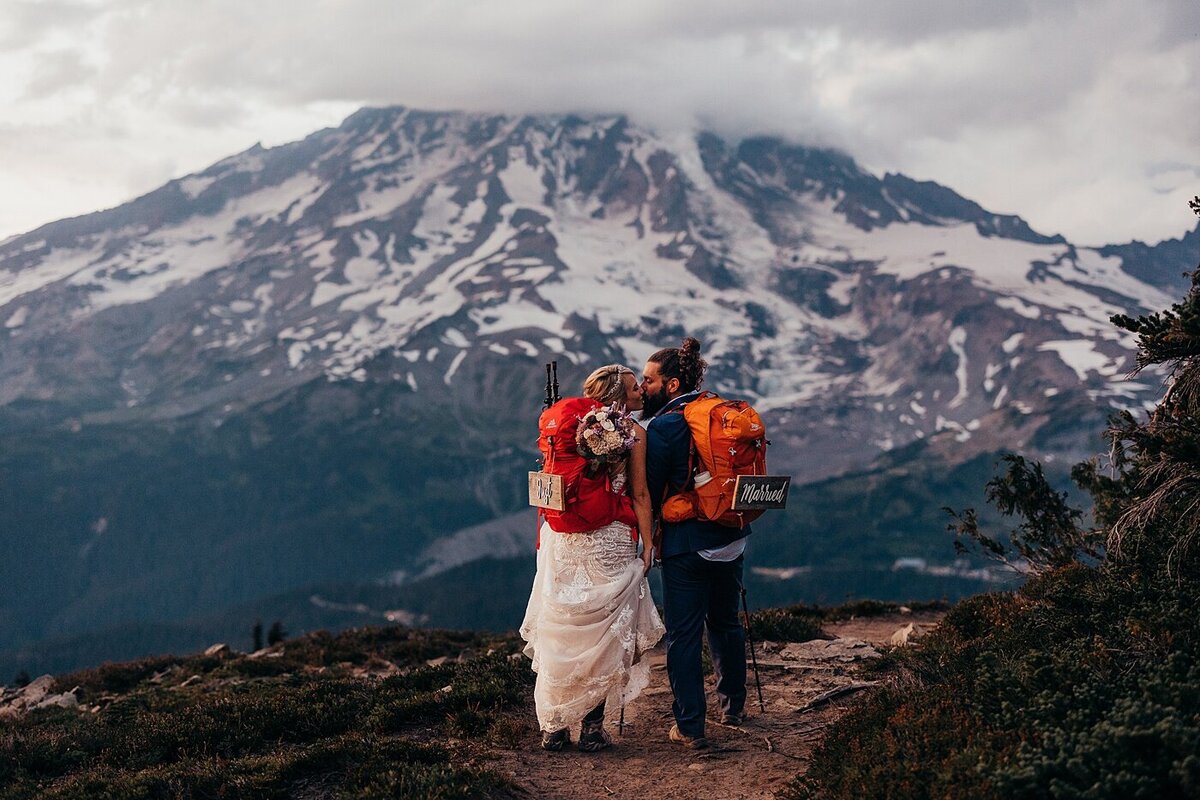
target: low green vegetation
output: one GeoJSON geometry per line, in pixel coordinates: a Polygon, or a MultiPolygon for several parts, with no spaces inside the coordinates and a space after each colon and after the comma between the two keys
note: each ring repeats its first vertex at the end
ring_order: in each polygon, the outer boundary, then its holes
{"type": "MultiPolygon", "coordinates": [[[[507,798],[521,794],[493,765],[497,751],[536,741],[532,702],[533,673],[514,635],[390,627],[314,633],[247,655],[224,649],[209,655],[162,656],[100,666],[57,676],[51,692],[75,692],[80,708],[47,708],[12,717],[0,716],[0,800],[206,797],[235,798],[336,797],[507,798]]],[[[895,604],[867,602],[830,609],[808,606],[758,610],[750,616],[755,639],[788,642],[821,638],[823,621],[896,612],[895,604]]]]}
{"type": "Polygon", "coordinates": [[[293,797],[309,791],[319,796],[456,798],[512,796],[508,780],[487,766],[487,748],[514,746],[533,724],[525,712],[534,677],[512,638],[468,633],[387,628],[349,631],[337,636],[320,633],[287,642],[253,657],[227,653],[206,656],[152,658],[77,672],[57,678],[56,691],[75,689],[82,709],[41,709],[19,718],[0,719],[0,798],[142,798],[187,797],[256,798],[293,797]]]}
{"type": "Polygon", "coordinates": [[[1200,270],[1186,299],[1166,311],[1136,318],[1117,316],[1113,323],[1138,336],[1138,366],[1163,365],[1172,377],[1164,398],[1143,422],[1124,412],[1110,424],[1111,471],[1094,462],[1077,465],[1072,477],[1094,498],[1094,528],[1046,483],[1039,467],[1015,456],[987,488],[996,509],[1022,520],[1007,537],[988,535],[970,511],[955,515],[957,534],[995,557],[1028,565],[1033,577],[1016,593],[984,595],[962,601],[919,646],[894,653],[888,661],[894,680],[840,720],[815,753],[807,774],[788,787],[791,798],[1167,798],[1200,797],[1200,586],[1200,270]]]}
{"type": "MultiPolygon", "coordinates": [[[[153,657],[77,671],[56,677],[52,693],[74,691],[81,707],[38,709],[24,716],[0,717],[0,800],[39,799],[219,797],[224,798],[346,797],[499,798],[519,796],[518,790],[492,766],[496,752],[536,740],[531,691],[535,677],[514,635],[392,627],[356,629],[333,635],[320,631],[247,655],[225,650],[206,655],[153,657]]],[[[755,611],[751,618],[755,638],[801,642],[822,636],[822,621],[896,611],[891,603],[859,603],[834,609],[803,606],[755,611]]]]}

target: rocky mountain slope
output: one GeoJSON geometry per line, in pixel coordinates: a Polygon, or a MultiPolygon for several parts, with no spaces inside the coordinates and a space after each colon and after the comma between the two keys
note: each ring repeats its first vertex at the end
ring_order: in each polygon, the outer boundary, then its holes
{"type": "Polygon", "coordinates": [[[1063,465],[1094,452],[1103,420],[1092,401],[1136,409],[1158,397],[1156,378],[1127,381],[1133,343],[1108,324],[1107,316],[1162,307],[1180,292],[1200,230],[1173,242],[1085,247],[1033,231],[1019,217],[994,214],[941,186],[898,175],[872,176],[843,154],[759,138],[730,143],[712,135],[661,135],[619,118],[447,114],[368,108],[297,143],[241,153],[118,208],[53,224],[0,243],[0,535],[8,557],[0,561],[0,653],[29,653],[39,642],[134,626],[197,620],[319,583],[398,583],[485,555],[511,556],[521,531],[522,473],[534,463],[529,423],[539,405],[542,362],[557,358],[568,391],[598,364],[616,360],[638,365],[653,348],[697,334],[712,364],[710,387],[754,400],[770,424],[773,468],[852,504],[859,488],[875,487],[880,507],[830,527],[799,509],[763,526],[762,566],[807,567],[820,549],[876,551],[874,569],[888,569],[897,555],[925,555],[942,531],[897,488],[921,473],[948,484],[1011,447],[1063,465]],[[500,525],[503,535],[448,536],[479,525],[500,525]]]}

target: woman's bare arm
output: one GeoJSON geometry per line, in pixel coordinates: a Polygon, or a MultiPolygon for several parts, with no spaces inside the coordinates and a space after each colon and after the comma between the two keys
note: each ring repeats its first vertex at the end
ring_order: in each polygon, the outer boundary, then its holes
{"type": "Polygon", "coordinates": [[[643,554],[642,558],[647,575],[652,563],[652,545],[653,523],[651,501],[646,478],[646,441],[644,429],[635,424],[635,434],[636,438],[629,462],[629,476],[632,501],[638,523],[639,533],[643,546],[643,554]]]}

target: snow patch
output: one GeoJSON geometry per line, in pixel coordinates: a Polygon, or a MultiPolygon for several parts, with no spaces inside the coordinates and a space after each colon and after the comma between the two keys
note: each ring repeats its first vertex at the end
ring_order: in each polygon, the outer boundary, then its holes
{"type": "Polygon", "coordinates": [[[994,303],[1001,308],[1012,311],[1027,319],[1036,320],[1041,318],[1041,311],[1035,306],[1027,304],[1017,297],[1008,296],[999,298],[994,303]]]}
{"type": "Polygon", "coordinates": [[[939,415],[936,420],[935,429],[939,431],[944,430],[948,430],[955,431],[954,439],[959,442],[963,442],[968,441],[971,437],[971,433],[965,426],[958,422],[939,415]]]}
{"type": "Polygon", "coordinates": [[[994,387],[994,377],[1003,369],[1002,365],[989,363],[985,369],[985,377],[983,383],[983,387],[985,391],[990,393],[994,387]]]}
{"type": "Polygon", "coordinates": [[[204,176],[192,175],[184,178],[178,181],[177,185],[180,190],[191,199],[195,199],[218,179],[214,176],[204,176]]]}
{"type": "Polygon", "coordinates": [[[28,314],[28,307],[22,306],[17,309],[14,313],[9,316],[5,323],[5,327],[9,329],[15,329],[20,327],[25,324],[28,314]]]}
{"type": "Polygon", "coordinates": [[[460,350],[455,356],[443,378],[445,384],[450,385],[453,377],[467,354],[468,350],[460,350]]]}
{"type": "Polygon", "coordinates": [[[451,327],[447,329],[443,335],[442,340],[454,347],[465,348],[470,346],[470,340],[460,331],[456,328],[451,327]]]}
{"type": "Polygon", "coordinates": [[[1081,381],[1087,381],[1089,371],[1100,371],[1110,363],[1108,357],[1096,351],[1093,343],[1089,341],[1077,340],[1056,340],[1045,342],[1038,347],[1038,351],[1047,351],[1056,353],[1063,362],[1073,370],[1081,381]]]}
{"type": "Polygon", "coordinates": [[[948,408],[957,408],[964,402],[968,395],[968,382],[967,355],[964,347],[967,335],[965,329],[961,327],[955,327],[948,338],[948,345],[958,358],[958,363],[955,370],[955,374],[958,385],[958,390],[956,394],[948,403],[948,408]]]}
{"type": "Polygon", "coordinates": [[[523,147],[514,147],[509,149],[507,167],[497,174],[505,191],[514,205],[534,209],[543,209],[546,190],[542,180],[542,169],[529,164],[523,147]]]}

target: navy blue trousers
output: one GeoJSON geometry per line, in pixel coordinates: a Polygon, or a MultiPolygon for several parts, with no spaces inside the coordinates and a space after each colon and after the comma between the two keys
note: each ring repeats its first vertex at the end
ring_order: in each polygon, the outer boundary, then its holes
{"type": "Polygon", "coordinates": [[[693,552],[668,557],[663,562],[663,593],[666,631],[668,677],[674,696],[673,713],[680,732],[691,737],[704,736],[706,704],[702,662],[702,636],[706,631],[714,667],[717,697],[722,712],[742,715],[746,697],[745,636],[738,614],[743,567],[743,556],[731,562],[709,562],[693,552]]]}

